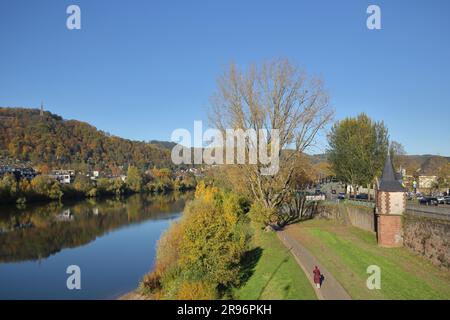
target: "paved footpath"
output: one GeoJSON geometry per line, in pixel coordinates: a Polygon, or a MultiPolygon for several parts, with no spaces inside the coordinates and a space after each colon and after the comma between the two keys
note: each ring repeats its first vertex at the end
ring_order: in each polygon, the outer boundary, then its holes
{"type": "Polygon", "coordinates": [[[291,236],[289,234],[286,230],[280,230],[276,232],[280,239],[291,252],[300,266],[303,270],[314,289],[318,298],[321,300],[352,300],[349,295],[341,285],[324,266],[322,266],[319,262],[307,249],[291,236]],[[312,271],[316,265],[318,266],[324,276],[324,281],[321,288],[317,289],[315,284],[314,284],[312,271]]]}

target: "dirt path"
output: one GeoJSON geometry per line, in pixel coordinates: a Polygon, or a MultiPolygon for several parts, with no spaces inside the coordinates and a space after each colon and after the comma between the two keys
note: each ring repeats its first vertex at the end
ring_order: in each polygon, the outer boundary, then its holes
{"type": "Polygon", "coordinates": [[[277,231],[277,235],[287,248],[289,248],[298,263],[305,273],[315,291],[318,298],[322,300],[351,300],[351,298],[342,286],[324,266],[320,265],[319,261],[303,246],[295,239],[289,235],[289,233],[285,230],[277,231]],[[316,265],[318,266],[324,276],[324,281],[321,288],[317,289],[313,281],[312,272],[316,265]]]}

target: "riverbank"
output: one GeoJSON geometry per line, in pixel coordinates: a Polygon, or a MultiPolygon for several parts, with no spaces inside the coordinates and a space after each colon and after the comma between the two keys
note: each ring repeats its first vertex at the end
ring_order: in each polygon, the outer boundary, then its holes
{"type": "Polygon", "coordinates": [[[116,299],[117,300],[150,300],[148,296],[143,295],[139,293],[137,289],[133,291],[132,291],[121,296],[116,299]]]}
{"type": "Polygon", "coordinates": [[[139,193],[162,194],[170,192],[182,192],[191,191],[195,189],[197,182],[195,176],[175,177],[174,173],[167,169],[151,169],[149,173],[143,174],[136,167],[130,166],[128,172],[126,179],[116,178],[101,178],[93,180],[86,176],[81,174],[75,176],[72,183],[68,184],[61,183],[49,175],[39,175],[30,180],[23,178],[17,178],[12,174],[5,174],[0,179],[0,204],[15,204],[22,206],[28,203],[59,201],[65,201],[69,199],[79,200],[109,196],[121,196],[139,193]]]}
{"type": "MultiPolygon", "coordinates": [[[[232,298],[238,300],[316,300],[317,296],[303,271],[298,265],[289,250],[285,248],[277,237],[275,232],[266,232],[253,224],[248,223],[248,226],[251,230],[252,237],[250,249],[246,254],[241,264],[241,268],[242,274],[247,275],[242,280],[242,285],[232,291],[232,298]]],[[[151,296],[141,294],[139,288],[117,298],[117,300],[151,300],[151,296]]]]}

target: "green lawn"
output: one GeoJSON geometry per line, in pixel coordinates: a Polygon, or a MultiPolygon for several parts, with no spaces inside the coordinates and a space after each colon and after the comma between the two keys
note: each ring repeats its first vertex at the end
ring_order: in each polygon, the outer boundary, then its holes
{"type": "Polygon", "coordinates": [[[253,227],[253,236],[252,241],[253,249],[247,260],[246,267],[251,274],[244,284],[233,293],[234,299],[246,299],[253,300],[262,299],[275,300],[290,299],[297,300],[316,299],[316,296],[304,273],[291,254],[280,241],[275,233],[272,232],[268,233],[253,227]]]}
{"type": "Polygon", "coordinates": [[[345,226],[331,221],[321,220],[312,220],[289,227],[289,233],[304,245],[337,279],[354,299],[450,299],[450,273],[434,266],[423,258],[411,252],[405,248],[382,248],[377,246],[375,234],[349,226],[345,226]],[[366,285],[366,281],[369,275],[366,271],[369,265],[378,265],[381,269],[381,290],[369,290],[366,285]]]}

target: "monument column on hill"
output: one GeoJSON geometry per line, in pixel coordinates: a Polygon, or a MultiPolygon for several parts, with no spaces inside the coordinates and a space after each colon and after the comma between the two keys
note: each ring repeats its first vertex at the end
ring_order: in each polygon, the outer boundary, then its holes
{"type": "Polygon", "coordinates": [[[394,171],[389,154],[388,153],[385,163],[376,198],[377,230],[377,235],[378,245],[384,247],[399,247],[403,245],[403,238],[402,217],[406,209],[406,190],[395,177],[394,171]]]}

